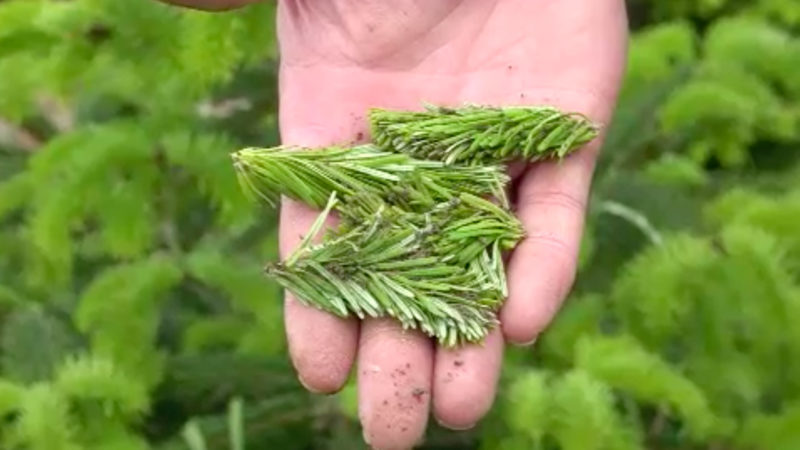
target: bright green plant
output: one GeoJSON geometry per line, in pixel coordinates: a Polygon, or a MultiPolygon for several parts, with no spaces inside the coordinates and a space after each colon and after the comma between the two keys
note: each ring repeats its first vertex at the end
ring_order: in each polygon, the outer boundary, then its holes
{"type": "Polygon", "coordinates": [[[790,323],[800,311],[800,286],[777,249],[775,237],[749,227],[734,225],[724,227],[714,240],[678,234],[652,247],[627,264],[608,296],[587,296],[573,299],[542,341],[543,363],[555,370],[531,372],[514,382],[506,413],[515,435],[526,436],[520,448],[541,448],[548,436],[565,448],[683,448],[690,443],[723,445],[727,448],[766,448],[800,442],[800,435],[779,429],[781,421],[792,421],[798,390],[800,335],[790,323]],[[582,394],[583,402],[595,397],[597,403],[573,411],[574,399],[560,398],[557,386],[569,383],[580,378],[593,395],[582,394]],[[526,428],[525,413],[531,403],[548,405],[552,414],[534,427],[526,428]],[[604,420],[600,433],[577,427],[565,433],[565,423],[600,419],[604,420]],[[595,419],[581,418],[589,414],[603,415],[595,419]]]}
{"type": "Polygon", "coordinates": [[[618,153],[618,158],[627,159],[626,155],[658,154],[661,158],[653,163],[662,166],[677,161],[685,174],[691,163],[700,169],[709,166],[721,166],[727,169],[741,169],[754,164],[758,156],[752,149],[756,143],[767,142],[775,148],[791,147],[800,133],[800,116],[798,112],[798,85],[791,68],[799,65],[800,41],[790,31],[748,14],[716,19],[701,36],[687,20],[663,23],[645,29],[631,45],[630,60],[615,127],[610,136],[610,148],[629,147],[618,153]],[[623,124],[640,124],[628,128],[623,124]]]}
{"type": "MultiPolygon", "coordinates": [[[[185,349],[200,358],[224,344],[234,347],[231,366],[249,354],[268,358],[282,351],[278,286],[266,283],[260,271],[247,268],[275,254],[273,218],[256,213],[246,200],[228,163],[228,152],[250,139],[274,143],[274,98],[249,95],[249,78],[273,77],[274,29],[267,25],[275,7],[265,4],[223,16],[180,11],[155,2],[132,3],[112,0],[80,0],[66,3],[41,0],[14,0],[0,4],[0,247],[0,299],[2,303],[2,378],[21,393],[0,429],[5,449],[147,448],[177,438],[183,422],[204,411],[187,406],[189,399],[173,404],[174,414],[156,420],[158,427],[142,425],[160,409],[157,391],[174,373],[174,362],[185,349]],[[204,329],[221,330],[225,321],[239,324],[225,333],[203,334],[204,329]],[[76,355],[88,362],[67,366],[76,355]],[[79,368],[94,378],[76,378],[79,368]],[[259,249],[253,252],[237,251],[241,245],[259,249]]],[[[195,383],[200,370],[184,382],[195,383]]]]}

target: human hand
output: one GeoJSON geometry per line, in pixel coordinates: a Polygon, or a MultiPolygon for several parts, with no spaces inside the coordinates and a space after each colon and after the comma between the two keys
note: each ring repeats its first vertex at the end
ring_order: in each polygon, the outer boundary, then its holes
{"type": "MultiPolygon", "coordinates": [[[[318,146],[368,140],[365,113],[370,107],[418,109],[423,102],[455,106],[465,103],[501,105],[545,104],[583,113],[603,125],[610,120],[624,66],[627,32],[624,0],[436,0],[287,0],[279,2],[278,21],[281,57],[280,80],[280,122],[282,138],[287,145],[318,146]]],[[[560,162],[510,166],[515,181],[510,197],[528,234],[509,258],[508,271],[510,295],[500,314],[501,328],[492,333],[483,344],[449,350],[439,347],[419,332],[403,331],[394,320],[343,320],[301,304],[287,294],[285,314],[289,351],[302,383],[313,392],[330,393],[340,390],[357,358],[359,410],[366,440],[376,448],[410,448],[425,434],[430,408],[443,426],[465,430],[478,422],[493,402],[505,341],[530,345],[551,320],[569,291],[574,277],[588,194],[601,138],[560,162]]],[[[284,256],[294,248],[319,213],[287,199],[282,206],[280,228],[281,251],[284,256]]],[[[178,3],[218,9],[244,4],[247,0],[168,0],[178,3]]]]}

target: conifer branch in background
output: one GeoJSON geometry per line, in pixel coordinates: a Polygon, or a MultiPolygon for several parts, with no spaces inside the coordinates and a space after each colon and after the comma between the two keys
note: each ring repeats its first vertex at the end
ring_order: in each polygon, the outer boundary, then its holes
{"type": "Polygon", "coordinates": [[[551,107],[502,107],[470,106],[454,109],[428,105],[423,112],[397,111],[375,108],[370,111],[369,118],[373,140],[381,148],[400,152],[422,159],[442,161],[448,164],[476,165],[489,163],[493,164],[518,159],[530,162],[554,158],[562,158],[598,136],[598,127],[581,114],[563,112],[551,107]]]}

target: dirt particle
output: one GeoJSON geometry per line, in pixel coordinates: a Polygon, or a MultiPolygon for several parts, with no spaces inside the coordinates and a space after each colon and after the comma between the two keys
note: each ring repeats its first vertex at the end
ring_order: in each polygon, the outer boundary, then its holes
{"type": "Polygon", "coordinates": [[[421,388],[416,388],[412,390],[412,395],[417,401],[418,402],[422,402],[422,397],[426,394],[426,390],[425,390],[421,388]]]}
{"type": "Polygon", "coordinates": [[[401,430],[401,432],[405,432],[409,429],[406,427],[402,427],[401,430]]]}
{"type": "Polygon", "coordinates": [[[464,362],[463,360],[456,360],[455,359],[454,364],[456,367],[460,367],[463,366],[464,362]]]}
{"type": "Polygon", "coordinates": [[[521,93],[520,96],[520,98],[524,99],[525,98],[525,94],[523,93],[521,93]]]}
{"type": "Polygon", "coordinates": [[[407,373],[403,370],[399,370],[398,372],[401,376],[405,376],[406,374],[407,373]]]}
{"type": "Polygon", "coordinates": [[[358,132],[356,136],[357,141],[360,141],[364,139],[364,133],[362,132],[358,132]]]}
{"type": "Polygon", "coordinates": [[[407,368],[405,369],[410,369],[411,367],[410,363],[406,363],[405,367],[407,368]]]}
{"type": "Polygon", "coordinates": [[[392,428],[391,424],[387,424],[386,427],[387,429],[391,429],[392,428]]]}
{"type": "Polygon", "coordinates": [[[513,66],[512,65],[508,65],[507,68],[508,70],[512,70],[513,68],[513,66]]]}
{"type": "Polygon", "coordinates": [[[388,406],[388,402],[389,404],[388,400],[384,400],[383,403],[384,406],[388,406]]]}

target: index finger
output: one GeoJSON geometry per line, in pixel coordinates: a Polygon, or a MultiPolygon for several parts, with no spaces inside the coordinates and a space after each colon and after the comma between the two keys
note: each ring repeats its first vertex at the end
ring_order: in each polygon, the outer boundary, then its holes
{"type": "MultiPolygon", "coordinates": [[[[358,335],[358,323],[354,318],[344,319],[299,302],[290,291],[286,291],[284,314],[289,353],[301,383],[310,391],[320,393],[330,393],[338,391],[346,381],[355,358],[358,335]]],[[[302,236],[308,232],[319,213],[298,202],[286,199],[282,203],[280,222],[280,242],[282,257],[287,255],[302,241],[302,236]]]]}

